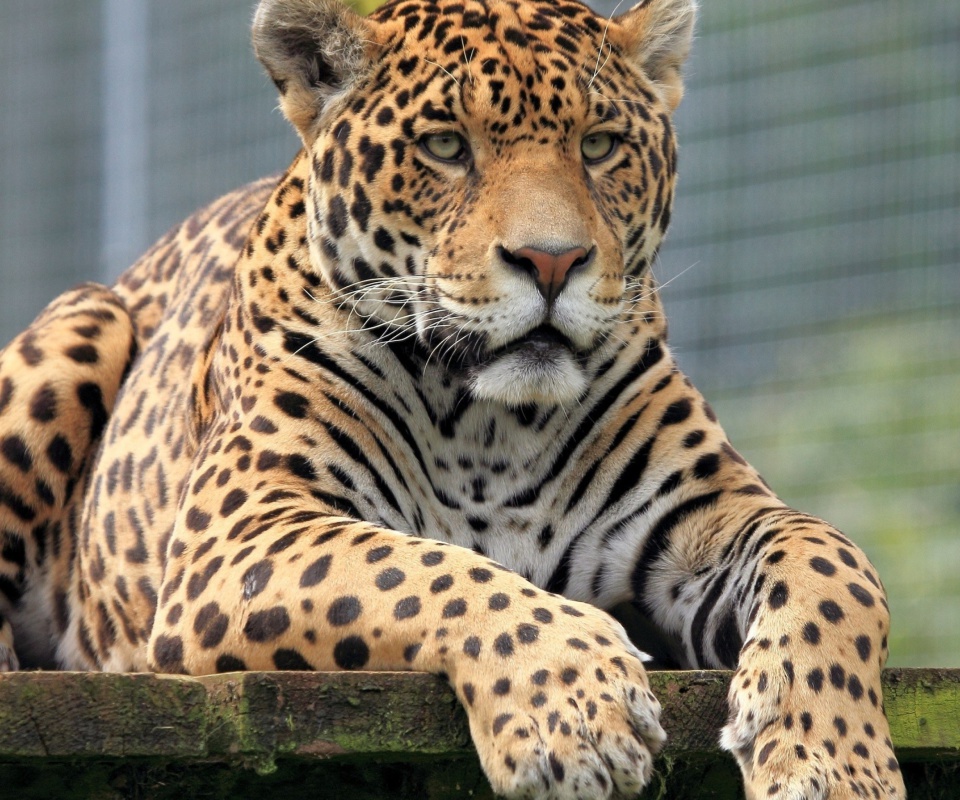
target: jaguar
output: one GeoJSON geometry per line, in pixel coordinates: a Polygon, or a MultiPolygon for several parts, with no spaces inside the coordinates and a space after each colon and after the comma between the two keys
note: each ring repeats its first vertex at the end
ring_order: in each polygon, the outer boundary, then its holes
{"type": "Polygon", "coordinates": [[[465,709],[479,757],[494,791],[512,799],[632,797],[646,784],[665,736],[640,649],[607,610],[626,605],[656,630],[670,661],[681,667],[731,667],[728,722],[719,736],[741,766],[747,797],[783,800],[905,797],[880,694],[890,617],[881,584],[866,555],[834,526],[786,506],[730,444],[710,406],[675,365],[652,265],[669,224],[678,164],[673,121],[694,24],[694,0],[646,0],[608,20],[575,0],[393,0],[364,18],[335,0],[262,0],[255,15],[252,41],[303,147],[284,174],[242,187],[194,214],[155,245],[111,287],[86,283],[60,296],[0,354],[0,667],[200,674],[244,670],[416,670],[445,676],[465,709]]]}

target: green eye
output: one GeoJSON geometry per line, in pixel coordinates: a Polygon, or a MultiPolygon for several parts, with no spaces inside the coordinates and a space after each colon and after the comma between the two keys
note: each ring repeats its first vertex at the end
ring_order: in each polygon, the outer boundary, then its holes
{"type": "Polygon", "coordinates": [[[593,163],[598,162],[608,157],[614,150],[618,141],[613,134],[602,132],[598,132],[587,135],[581,142],[581,152],[585,160],[589,163],[593,163]]]}
{"type": "Polygon", "coordinates": [[[465,142],[459,134],[452,132],[425,135],[420,141],[422,147],[432,156],[443,161],[460,161],[467,151],[465,142]]]}

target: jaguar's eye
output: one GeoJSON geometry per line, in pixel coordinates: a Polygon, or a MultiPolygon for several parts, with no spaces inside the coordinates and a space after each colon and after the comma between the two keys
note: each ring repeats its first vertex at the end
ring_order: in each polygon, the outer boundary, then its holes
{"type": "Polygon", "coordinates": [[[454,132],[444,132],[424,136],[420,141],[421,146],[432,156],[439,160],[453,162],[462,160],[468,151],[463,137],[454,132]]]}
{"type": "Polygon", "coordinates": [[[598,132],[587,135],[581,142],[581,152],[584,158],[587,163],[596,163],[605,159],[611,155],[616,147],[618,140],[613,134],[605,132],[598,132]]]}

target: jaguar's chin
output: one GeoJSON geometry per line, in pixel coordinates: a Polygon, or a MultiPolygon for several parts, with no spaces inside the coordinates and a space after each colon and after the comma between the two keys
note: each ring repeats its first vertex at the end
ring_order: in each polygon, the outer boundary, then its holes
{"type": "Polygon", "coordinates": [[[563,337],[555,335],[539,335],[535,333],[496,353],[485,363],[474,366],[470,371],[470,389],[475,398],[488,400],[511,406],[517,406],[529,403],[547,403],[553,405],[564,405],[578,401],[586,391],[588,382],[583,366],[563,337]]]}

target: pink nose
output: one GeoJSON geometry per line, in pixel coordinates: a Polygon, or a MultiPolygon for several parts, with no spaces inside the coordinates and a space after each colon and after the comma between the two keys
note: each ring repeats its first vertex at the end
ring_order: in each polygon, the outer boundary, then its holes
{"type": "Polygon", "coordinates": [[[548,301],[553,299],[559,294],[571,269],[587,262],[589,254],[584,247],[573,248],[560,253],[552,253],[530,247],[524,247],[512,252],[501,247],[501,255],[507,263],[530,274],[536,280],[539,290],[548,301]]]}

